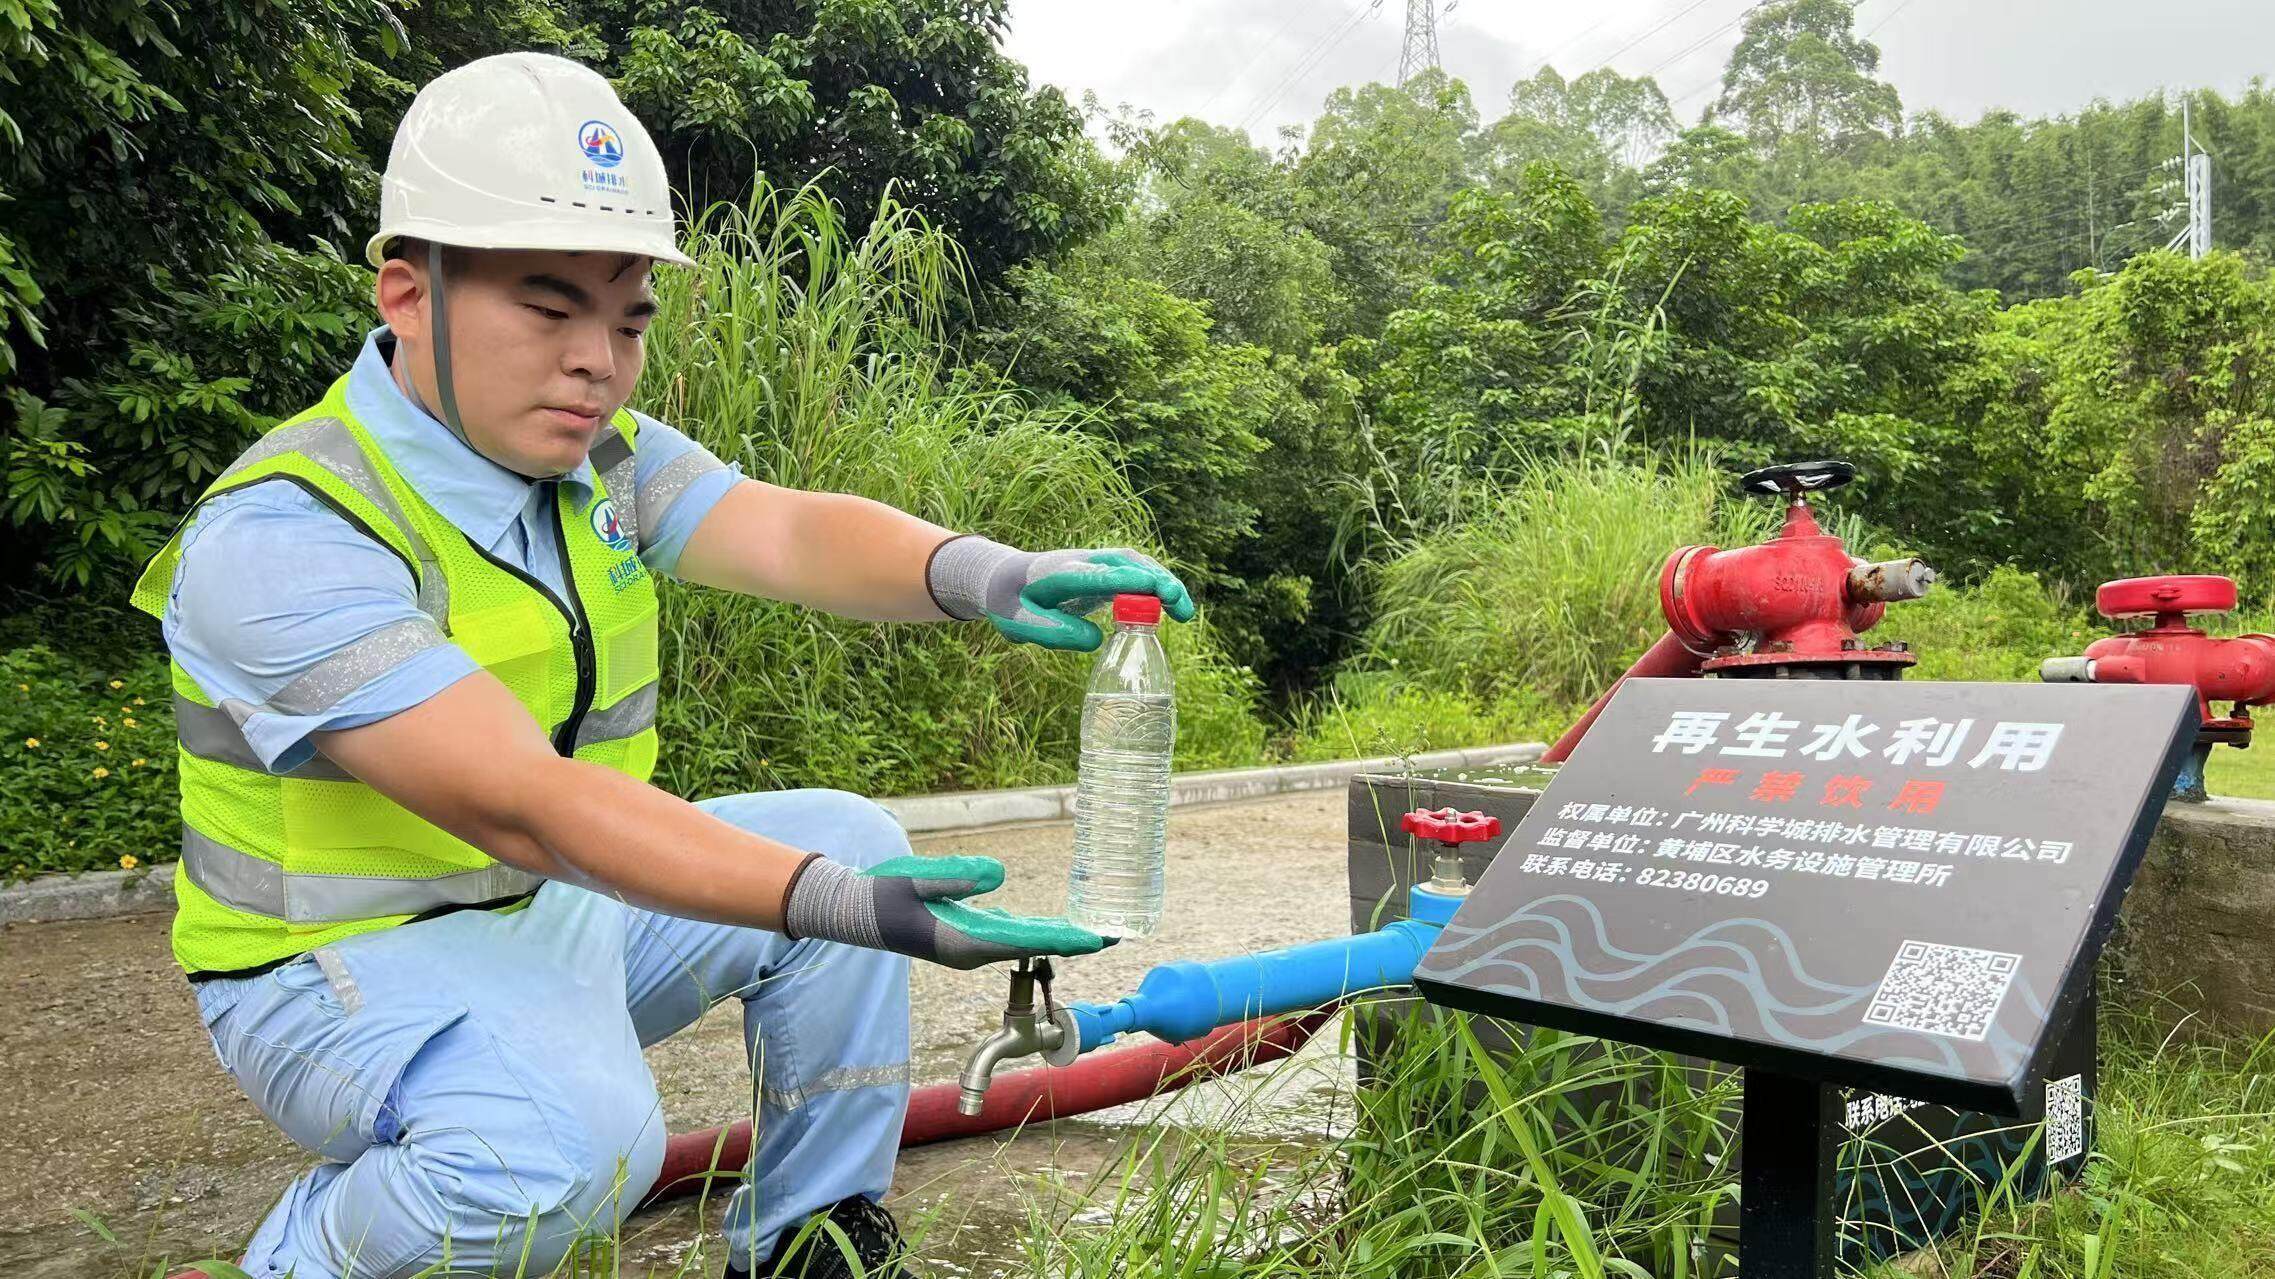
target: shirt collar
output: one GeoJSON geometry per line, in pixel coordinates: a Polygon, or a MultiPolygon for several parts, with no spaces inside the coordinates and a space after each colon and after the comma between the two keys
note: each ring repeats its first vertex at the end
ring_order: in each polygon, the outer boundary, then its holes
{"type": "MultiPolygon", "coordinates": [[[[380,442],[389,459],[419,493],[448,520],[485,547],[493,547],[529,505],[539,484],[489,460],[458,438],[446,426],[405,395],[391,373],[389,362],[395,347],[395,337],[385,325],[371,331],[348,376],[347,403],[359,422],[380,442]]],[[[560,480],[580,507],[589,500],[594,487],[594,472],[588,456],[560,480]]]]}

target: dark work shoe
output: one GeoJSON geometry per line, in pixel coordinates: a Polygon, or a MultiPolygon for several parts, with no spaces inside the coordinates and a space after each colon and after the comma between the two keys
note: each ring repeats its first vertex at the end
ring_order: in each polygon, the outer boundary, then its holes
{"type": "MultiPolygon", "coordinates": [[[[823,1216],[841,1230],[861,1263],[858,1268],[849,1263],[837,1239],[819,1224],[800,1241],[801,1227],[784,1232],[772,1257],[761,1265],[757,1275],[778,1279],[914,1279],[905,1265],[906,1247],[894,1218],[880,1205],[862,1196],[852,1196],[832,1206],[823,1216]]],[[[726,1279],[750,1279],[745,1273],[729,1266],[726,1279]]]]}

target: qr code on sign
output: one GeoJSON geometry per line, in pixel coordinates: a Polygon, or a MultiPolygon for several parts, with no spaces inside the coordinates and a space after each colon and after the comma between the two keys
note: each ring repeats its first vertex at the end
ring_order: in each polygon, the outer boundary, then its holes
{"type": "Polygon", "coordinates": [[[1866,1023],[1973,1041],[1984,1041],[2019,965],[2020,955],[1958,946],[1907,940],[1903,943],[1884,976],[1864,1017],[1866,1023]]]}
{"type": "Polygon", "coordinates": [[[2075,1158],[2084,1152],[2082,1075],[2072,1075],[2058,1080],[2048,1080],[2045,1085],[2045,1139],[2046,1159],[2049,1164],[2059,1164],[2075,1158]]]}

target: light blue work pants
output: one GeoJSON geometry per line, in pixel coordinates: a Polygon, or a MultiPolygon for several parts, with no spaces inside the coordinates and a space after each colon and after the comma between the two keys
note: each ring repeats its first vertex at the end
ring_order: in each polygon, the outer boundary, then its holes
{"type": "MultiPolygon", "coordinates": [[[[685,1028],[723,997],[743,1000],[745,1039],[757,1064],[760,1102],[750,1178],[735,1190],[723,1225],[732,1258],[746,1267],[769,1256],[779,1234],[843,1198],[888,1190],[908,1094],[909,1004],[907,960],[898,955],[661,915],[554,881],[514,914],[465,910],[336,943],[264,975],[200,982],[197,999],[221,1061],[264,1115],[325,1161],[291,1185],[251,1240],[244,1268],[255,1277],[383,1279],[443,1264],[450,1273],[544,1276],[582,1233],[608,1233],[657,1177],[667,1131],[642,1048],[685,1028]]],[[[880,806],[850,793],[814,790],[724,797],[701,807],[738,827],[860,867],[908,853],[906,835],[880,806]]]]}

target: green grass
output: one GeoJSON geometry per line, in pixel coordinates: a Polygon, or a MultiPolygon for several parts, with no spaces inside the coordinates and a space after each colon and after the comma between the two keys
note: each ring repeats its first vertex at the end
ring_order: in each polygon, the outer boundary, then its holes
{"type": "Polygon", "coordinates": [[[2275,744],[2263,743],[2244,751],[2222,746],[2214,748],[2207,769],[2207,790],[2215,796],[2268,800],[2275,799],[2275,744]]]}
{"type": "MultiPolygon", "coordinates": [[[[1375,1083],[1356,1092],[1348,1137],[1262,1164],[1227,1133],[1173,1134],[1159,1127],[1135,1135],[1114,1179],[1090,1190],[1090,1214],[1037,1209],[1021,1276],[1273,1278],[1332,1274],[1360,1279],[1728,1275],[1703,1233],[1736,1189],[1722,1170],[1734,1093],[1728,1080],[1701,1086],[1662,1055],[1543,1031],[1515,1053],[1489,1053],[1480,1039],[1486,1020],[1452,1016],[1401,1035],[1375,1083]]],[[[1995,1207],[1970,1233],[1926,1255],[1925,1273],[1991,1279],[2190,1279],[2270,1273],[2275,1264],[2274,1044],[2165,1036],[2158,1018],[2138,1012],[2106,1015],[2098,1147],[2080,1181],[2039,1202],[1995,1207]]],[[[1889,1265],[1872,1272],[1886,1279],[1907,1273],[1889,1265]]]]}
{"type": "MultiPolygon", "coordinates": [[[[1699,1077],[1665,1054],[1542,1030],[1516,1050],[1495,1046],[1507,1028],[1487,1019],[1443,1013],[1409,1019],[1384,1044],[1369,1081],[1308,1102],[1305,1115],[1329,1118],[1334,1135],[1297,1139],[1262,1118],[1268,1084],[1238,1077],[1205,1122],[1165,1123],[1166,1100],[1129,1131],[1100,1173],[1075,1184],[1045,1168],[1027,1174],[1025,1229],[986,1240],[986,1269],[1020,1279],[1732,1279],[1726,1250],[1707,1239],[1737,1192],[1727,1164],[1737,1091],[1733,1076],[1699,1077]]],[[[1867,1279],[2219,1279],[2275,1273],[2275,1038],[2252,1041],[2172,1029],[2176,1008],[2138,1004],[2104,1012],[2097,1141],[2082,1176],[2038,1201],[2013,1204],[1984,1186],[1991,1209],[1959,1236],[1903,1262],[1871,1268],[1867,1279]]],[[[555,1274],[566,1279],[622,1275],[624,1245],[668,1243],[638,1220],[587,1240],[555,1274]]],[[[903,1222],[922,1253],[926,1230],[945,1230],[940,1256],[961,1256],[952,1201],[903,1222]]],[[[703,1235],[656,1275],[699,1276],[716,1264],[716,1240],[703,1235]]],[[[154,1279],[170,1267],[147,1261],[105,1272],[154,1279]]],[[[1354,1052],[1352,1019],[1345,1019],[1341,1051],[1354,1052]]]]}
{"type": "Polygon", "coordinates": [[[1665,629],[1657,597],[1658,572],[1671,550],[1689,543],[1748,544],[1765,536],[1772,509],[1732,497],[1727,477],[1702,461],[1627,463],[1581,454],[1529,464],[1504,478],[1501,494],[1471,518],[1420,538],[1387,560],[1374,575],[1378,612],[1355,669],[1396,672],[1403,681],[1422,687],[1463,692],[1485,706],[1517,693],[1554,705],[1587,704],[1665,629]]]}
{"type": "MultiPolygon", "coordinates": [[[[862,494],[947,526],[1027,547],[1153,545],[1150,519],[1105,443],[1080,431],[1073,413],[1036,408],[1012,390],[973,381],[943,363],[942,323],[963,287],[955,244],[912,212],[888,204],[867,229],[854,228],[813,188],[785,194],[762,188],[747,205],[715,207],[690,236],[693,270],[661,273],[645,405],[751,475],[780,485],[862,494]]],[[[985,627],[871,625],[713,591],[667,589],[662,785],[689,796],[790,785],[831,785],[873,794],[1063,781],[1071,772],[1086,657],[1008,644],[985,627]]],[[[1179,675],[1180,765],[1206,767],[1254,762],[1263,752],[1253,679],[1224,659],[1203,625],[1167,629],[1179,675]]]]}

